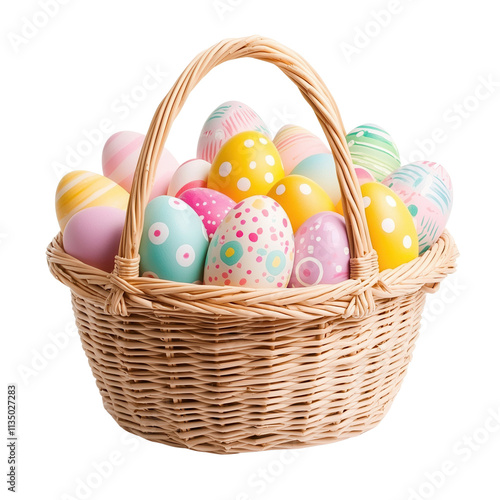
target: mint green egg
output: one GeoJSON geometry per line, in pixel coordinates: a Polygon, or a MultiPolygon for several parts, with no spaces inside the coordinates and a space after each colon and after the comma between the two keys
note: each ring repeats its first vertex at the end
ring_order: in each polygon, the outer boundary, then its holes
{"type": "Polygon", "coordinates": [[[334,204],[336,204],[340,201],[341,195],[340,188],[336,172],[336,169],[333,155],[330,153],[320,153],[308,157],[302,160],[292,171],[290,175],[301,175],[314,181],[322,187],[330,197],[334,204]]]}
{"type": "Polygon", "coordinates": [[[188,283],[202,282],[204,265],[208,247],[208,237],[202,221],[193,209],[182,200],[169,196],[158,196],[149,202],[146,208],[144,224],[139,252],[140,256],[140,276],[159,278],[167,280],[188,283]]]}
{"type": "Polygon", "coordinates": [[[381,181],[387,176],[401,166],[399,152],[390,135],[382,127],[372,124],[364,124],[354,129],[346,135],[346,139],[353,161],[354,165],[367,169],[374,177],[377,181],[381,181]]]}

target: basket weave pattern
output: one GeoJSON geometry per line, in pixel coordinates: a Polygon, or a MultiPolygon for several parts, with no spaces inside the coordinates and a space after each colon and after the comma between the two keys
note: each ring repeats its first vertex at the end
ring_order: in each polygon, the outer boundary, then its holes
{"type": "Polygon", "coordinates": [[[170,445],[217,453],[228,453],[307,446],[344,439],[374,427],[385,415],[401,385],[417,336],[426,293],[435,291],[442,280],[455,269],[457,248],[446,230],[439,240],[420,257],[393,270],[378,273],[377,258],[369,238],[360,190],[345,139],[345,131],[333,98],[315,71],[297,54],[271,40],[255,37],[223,41],[193,59],[158,108],[145,140],[136,171],[119,252],[111,275],[86,265],[63,252],[61,233],[48,246],[48,262],[53,275],[72,290],[73,307],[82,343],[108,412],[124,429],[148,439],[170,445]],[[145,209],[154,178],[156,166],[171,126],[191,90],[212,68],[225,61],[249,56],[275,64],[295,83],[316,114],[335,156],[351,252],[351,279],[338,284],[294,289],[256,289],[188,284],[139,277],[139,247],[145,209]]]}

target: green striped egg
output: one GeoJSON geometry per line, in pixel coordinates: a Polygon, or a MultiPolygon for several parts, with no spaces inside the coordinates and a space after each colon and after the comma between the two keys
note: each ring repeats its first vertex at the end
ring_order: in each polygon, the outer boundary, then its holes
{"type": "Polygon", "coordinates": [[[373,124],[364,124],[354,129],[345,137],[353,160],[354,165],[364,168],[371,172],[377,181],[381,181],[388,175],[397,169],[401,166],[399,152],[390,135],[382,128],[373,124]]]}

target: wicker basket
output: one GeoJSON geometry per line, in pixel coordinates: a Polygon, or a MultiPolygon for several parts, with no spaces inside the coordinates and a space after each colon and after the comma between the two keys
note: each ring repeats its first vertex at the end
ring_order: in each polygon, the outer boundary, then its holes
{"type": "Polygon", "coordinates": [[[61,233],[48,246],[48,261],[52,274],[71,289],[73,307],[82,343],[107,410],[124,430],[164,444],[220,454],[297,447],[327,443],[357,435],[375,426],[385,415],[400,387],[414,347],[426,293],[436,290],[439,282],[455,269],[457,248],[447,231],[424,255],[393,270],[378,273],[377,258],[370,241],[359,186],[345,139],[344,128],[336,105],[324,82],[302,57],[272,40],[256,36],[225,40],[197,56],[181,75],[157,110],[145,140],[137,166],[120,247],[112,275],[89,266],[64,253],[61,233]],[[139,277],[139,246],[146,206],[159,157],[172,124],[190,92],[210,70],[221,63],[246,56],[273,63],[294,82],[316,114],[335,156],[352,258],[350,279],[339,284],[293,289],[256,289],[188,284],[139,277]]]}

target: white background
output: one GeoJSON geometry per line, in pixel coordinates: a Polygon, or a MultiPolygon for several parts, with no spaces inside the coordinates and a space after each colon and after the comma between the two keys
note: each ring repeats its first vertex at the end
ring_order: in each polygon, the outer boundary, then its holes
{"type": "MultiPolygon", "coordinates": [[[[500,382],[498,310],[499,259],[498,228],[500,78],[498,13],[494,1],[366,0],[353,2],[241,0],[156,2],[152,0],[64,0],[48,0],[50,17],[42,13],[42,1],[3,2],[0,16],[2,68],[0,102],[2,148],[0,194],[2,341],[2,411],[5,416],[6,386],[10,382],[18,384],[18,499],[171,499],[358,499],[391,500],[500,498],[500,382]],[[99,172],[102,145],[111,132],[95,132],[102,126],[145,133],[158,103],[193,56],[223,38],[254,34],[269,36],[297,50],[318,70],[335,96],[348,130],[361,123],[376,122],[391,132],[404,159],[430,159],[444,164],[454,179],[455,203],[449,225],[461,252],[458,273],[445,281],[440,292],[428,298],[423,327],[405,382],[388,415],[377,428],[355,439],[294,452],[273,452],[220,456],[170,448],[128,435],[106,414],[72,322],[69,291],[49,275],[44,249],[58,230],[53,203],[56,186],[70,149],[84,148],[85,156],[72,166],[99,172]],[[139,89],[149,70],[158,73],[155,88],[139,89]],[[86,133],[96,142],[85,150],[86,133]]],[[[194,157],[199,130],[210,111],[225,100],[242,100],[254,108],[274,131],[289,121],[321,134],[319,125],[293,85],[275,67],[245,59],[215,69],[192,94],[166,143],[179,162],[194,157]]],[[[2,444],[2,497],[6,490],[7,448],[2,444]]]]}

